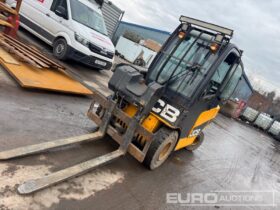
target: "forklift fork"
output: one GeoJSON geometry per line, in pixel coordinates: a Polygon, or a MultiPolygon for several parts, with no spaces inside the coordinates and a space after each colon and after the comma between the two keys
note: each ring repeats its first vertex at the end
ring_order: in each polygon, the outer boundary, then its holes
{"type": "Polygon", "coordinates": [[[29,194],[34,192],[48,187],[66,180],[77,176],[83,174],[100,166],[110,162],[124,155],[125,153],[121,150],[117,150],[112,152],[104,155],[85,162],[76,165],[59,171],[51,174],[47,176],[39,178],[40,179],[29,180],[24,183],[18,187],[18,192],[21,194],[29,194]]]}
{"type": "Polygon", "coordinates": [[[91,141],[100,139],[103,136],[101,132],[98,131],[93,133],[80,136],[73,137],[65,139],[61,139],[59,140],[42,143],[28,146],[21,147],[14,149],[2,152],[0,152],[0,160],[7,160],[11,159],[25,156],[41,152],[55,148],[84,142],[91,140],[91,141]]]}
{"type": "MultiPolygon", "coordinates": [[[[145,133],[149,132],[139,125],[138,120],[134,118],[130,118],[128,124],[129,128],[125,134],[121,136],[121,141],[119,141],[120,145],[118,149],[110,153],[97,157],[93,159],[73,166],[59,171],[43,177],[36,179],[28,180],[18,187],[18,192],[21,194],[29,194],[43,189],[58,183],[69,179],[79,175],[83,174],[100,166],[108,163],[126,154],[136,132],[140,130],[140,132],[145,133]]],[[[6,151],[0,152],[0,160],[6,160],[41,152],[55,148],[68,145],[97,140],[103,138],[105,135],[107,133],[113,137],[118,138],[116,131],[110,124],[113,115],[117,113],[127,119],[129,118],[116,107],[116,103],[110,99],[106,99],[100,95],[98,93],[94,98],[101,103],[106,110],[101,121],[95,113],[90,113],[93,106],[95,102],[93,102],[88,114],[90,118],[96,122],[99,126],[99,130],[93,133],[54,141],[22,147],[6,151]]]]}

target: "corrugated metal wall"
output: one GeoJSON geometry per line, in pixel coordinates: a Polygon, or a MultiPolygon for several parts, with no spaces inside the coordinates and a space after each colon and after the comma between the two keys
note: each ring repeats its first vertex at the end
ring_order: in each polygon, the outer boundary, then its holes
{"type": "Polygon", "coordinates": [[[104,3],[102,7],[102,11],[107,29],[109,37],[112,39],[117,28],[123,16],[124,12],[125,11],[123,11],[111,2],[109,1],[104,1],[104,3]]]}

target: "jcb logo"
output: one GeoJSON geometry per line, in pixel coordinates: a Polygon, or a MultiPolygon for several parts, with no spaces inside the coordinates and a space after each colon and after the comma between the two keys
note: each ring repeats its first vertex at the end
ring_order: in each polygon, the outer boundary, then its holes
{"type": "Polygon", "coordinates": [[[180,114],[180,111],[174,107],[170,105],[165,103],[164,101],[160,99],[156,104],[152,111],[158,114],[162,117],[170,122],[176,122],[177,119],[180,114]]]}

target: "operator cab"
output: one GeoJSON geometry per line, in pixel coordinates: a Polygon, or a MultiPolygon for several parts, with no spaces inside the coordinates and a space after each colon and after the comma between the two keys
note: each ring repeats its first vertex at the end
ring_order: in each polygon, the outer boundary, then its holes
{"type": "MultiPolygon", "coordinates": [[[[233,30],[187,17],[181,16],[180,20],[182,22],[179,26],[167,41],[149,68],[146,79],[147,84],[152,82],[156,82],[167,87],[160,103],[156,105],[161,106],[164,104],[168,104],[182,112],[187,109],[193,109],[194,104],[197,109],[200,104],[207,104],[209,109],[217,106],[222,101],[226,100],[230,97],[243,73],[243,66],[241,60],[242,52],[234,45],[229,42],[233,35],[233,30]]],[[[176,123],[177,119],[173,122],[167,119],[171,124],[176,123]]],[[[202,110],[207,108],[203,106],[202,110]]]]}
{"type": "Polygon", "coordinates": [[[193,98],[201,88],[205,79],[210,75],[214,77],[211,80],[211,84],[206,91],[205,94],[214,94],[218,92],[229,70],[236,66],[237,63],[240,63],[241,52],[233,45],[229,43],[230,40],[233,34],[232,30],[224,28],[218,26],[182,16],[180,20],[182,24],[177,29],[172,35],[163,47],[161,51],[157,56],[148,71],[147,80],[148,83],[155,81],[160,84],[167,85],[167,91],[174,97],[183,98],[183,101],[191,102],[193,98]],[[232,49],[233,53],[227,53],[232,49]],[[220,65],[216,65],[218,62],[220,65]]]}

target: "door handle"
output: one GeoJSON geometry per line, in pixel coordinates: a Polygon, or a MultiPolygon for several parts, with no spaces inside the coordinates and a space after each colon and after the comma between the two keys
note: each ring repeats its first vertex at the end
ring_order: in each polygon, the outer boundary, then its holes
{"type": "Polygon", "coordinates": [[[46,16],[50,17],[50,14],[48,13],[47,12],[46,16]]]}

